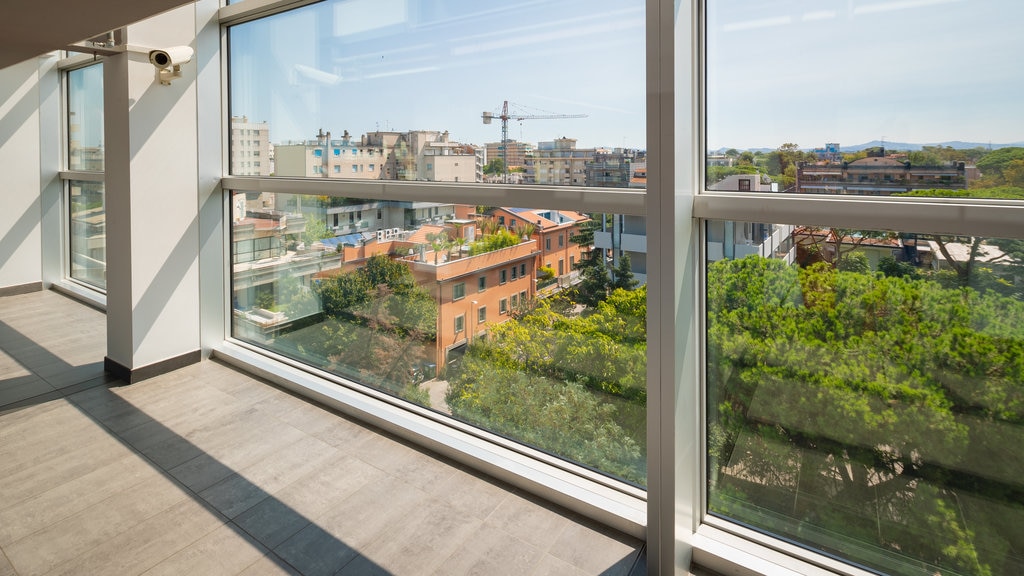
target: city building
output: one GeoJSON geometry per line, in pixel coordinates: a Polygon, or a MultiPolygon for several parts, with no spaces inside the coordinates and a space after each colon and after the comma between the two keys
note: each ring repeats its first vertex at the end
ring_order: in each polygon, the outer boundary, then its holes
{"type": "Polygon", "coordinates": [[[245,116],[231,118],[230,128],[231,174],[238,175],[270,176],[274,171],[273,147],[270,140],[269,124],[265,121],[259,122],[251,121],[245,116]]]}
{"type": "Polygon", "coordinates": [[[581,257],[590,248],[577,245],[572,238],[579,233],[579,225],[591,219],[577,212],[539,209],[511,208],[504,207],[492,210],[486,215],[500,226],[514,232],[521,233],[536,241],[537,247],[535,269],[547,268],[558,278],[567,280],[581,257]]]}
{"type": "MultiPolygon", "coordinates": [[[[509,139],[505,144],[504,156],[507,162],[507,168],[511,170],[525,167],[527,158],[531,156],[535,149],[533,144],[509,139]]],[[[485,144],[486,156],[486,162],[491,162],[502,157],[502,142],[490,142],[485,144]]]]}
{"type": "Polygon", "coordinates": [[[275,146],[276,174],[280,176],[297,176],[354,179],[441,181],[456,182],[482,182],[483,152],[471,146],[451,141],[447,131],[371,132],[355,140],[346,130],[340,139],[332,138],[331,132],[320,132],[316,139],[297,143],[286,142],[275,146]]]}
{"type": "Polygon", "coordinates": [[[553,141],[539,142],[531,157],[528,155],[525,160],[526,170],[524,177],[524,184],[549,185],[587,186],[586,169],[588,164],[593,161],[598,149],[576,149],[576,139],[563,137],[553,141]]]}
{"type": "Polygon", "coordinates": [[[587,186],[600,187],[626,188],[630,186],[637,166],[643,164],[645,160],[645,155],[643,151],[635,150],[626,150],[617,148],[611,151],[600,151],[595,153],[592,160],[585,165],[585,180],[587,186]]]}
{"type": "Polygon", "coordinates": [[[869,157],[850,162],[831,162],[820,164],[801,163],[797,166],[795,193],[872,195],[883,196],[916,190],[937,189],[965,189],[969,183],[967,166],[962,162],[949,166],[915,166],[908,162],[885,157],[869,157]]]}

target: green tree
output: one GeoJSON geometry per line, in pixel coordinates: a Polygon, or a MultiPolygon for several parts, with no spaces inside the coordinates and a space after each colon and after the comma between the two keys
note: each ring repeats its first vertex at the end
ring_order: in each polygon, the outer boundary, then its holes
{"type": "Polygon", "coordinates": [[[997,185],[1001,185],[1006,184],[1004,170],[1015,161],[1024,160],[1024,148],[1018,147],[1007,147],[991,151],[979,160],[976,165],[982,173],[983,179],[990,183],[997,185]]]}
{"type": "Polygon", "coordinates": [[[581,257],[574,267],[579,273],[580,281],[574,286],[574,300],[589,307],[594,307],[606,298],[610,287],[610,279],[603,249],[595,249],[590,251],[586,257],[581,257]]]}
{"type": "Polygon", "coordinates": [[[503,161],[500,157],[492,159],[485,165],[483,170],[485,174],[494,175],[499,175],[504,174],[505,170],[505,166],[503,161]]]}
{"type": "Polygon", "coordinates": [[[639,283],[635,278],[631,270],[631,261],[628,253],[624,253],[620,256],[618,265],[614,268],[611,279],[609,283],[609,289],[614,290],[618,289],[631,290],[635,288],[639,283]]]}
{"type": "Polygon", "coordinates": [[[319,240],[334,237],[334,233],[328,230],[324,219],[316,217],[313,213],[306,215],[305,229],[303,233],[303,239],[307,245],[319,240]]]}
{"type": "Polygon", "coordinates": [[[774,528],[800,540],[810,534],[839,533],[887,552],[922,559],[943,573],[1010,574],[1020,572],[1020,560],[1007,553],[1024,545],[1024,536],[1005,527],[1024,520],[1024,506],[1019,505],[1024,464],[999,457],[1024,437],[1024,302],[995,293],[943,286],[935,281],[838,270],[823,262],[804,268],[754,256],[743,259],[717,262],[708,267],[708,405],[714,416],[708,431],[712,471],[711,509],[748,522],[763,524],[767,514],[776,519],[774,528]]]}
{"type": "Polygon", "coordinates": [[[493,326],[487,340],[473,343],[459,365],[449,375],[450,384],[446,399],[453,414],[576,461],[643,485],[646,477],[642,453],[645,444],[646,364],[646,288],[615,291],[595,308],[580,316],[567,316],[554,310],[547,299],[539,301],[534,308],[516,320],[493,326]]]}

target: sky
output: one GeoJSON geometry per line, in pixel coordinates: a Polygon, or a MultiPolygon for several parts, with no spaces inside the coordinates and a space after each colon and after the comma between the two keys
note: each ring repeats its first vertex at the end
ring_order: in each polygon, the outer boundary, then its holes
{"type": "MultiPolygon", "coordinates": [[[[499,113],[505,100],[516,115],[587,115],[583,118],[510,120],[509,138],[534,143],[564,136],[578,139],[578,146],[646,148],[644,0],[526,0],[515,4],[496,0],[332,0],[230,28],[231,114],[269,122],[272,142],[313,138],[319,129],[358,136],[372,130],[448,130],[453,140],[476,144],[500,140],[500,120],[484,126],[481,112],[499,113]]],[[[1024,0],[709,0],[707,28],[707,147],[773,148],[788,142],[810,149],[831,142],[850,145],[876,140],[922,143],[956,140],[999,143],[1024,141],[1024,78],[1018,62],[1024,54],[1024,0]]]]}

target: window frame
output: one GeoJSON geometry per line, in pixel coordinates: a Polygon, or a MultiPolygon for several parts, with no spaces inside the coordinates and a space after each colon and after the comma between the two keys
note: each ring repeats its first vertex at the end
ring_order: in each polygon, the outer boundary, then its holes
{"type": "MultiPolygon", "coordinates": [[[[468,183],[287,179],[226,175],[221,178],[222,189],[391,200],[450,202],[478,205],[516,205],[647,217],[648,258],[657,265],[648,266],[648,487],[645,493],[629,489],[555,459],[515,446],[505,448],[526,458],[526,464],[509,454],[466,457],[464,440],[437,440],[443,432],[453,430],[500,445],[499,440],[394,402],[338,378],[332,378],[278,358],[267,360],[268,354],[228,338],[217,350],[220,356],[276,374],[273,380],[385,425],[391,430],[421,439],[448,456],[472,461],[513,484],[520,475],[509,470],[546,466],[572,476],[572,480],[529,477],[551,500],[647,540],[649,572],[670,574],[679,562],[696,564],[728,574],[780,570],[811,574],[822,569],[850,575],[865,574],[854,567],[733,523],[707,516],[704,442],[706,415],[703,407],[705,326],[703,228],[707,220],[724,220],[970,234],[1006,238],[1021,238],[1024,202],[974,199],[907,199],[859,197],[784,197],[780,195],[708,191],[704,178],[706,93],[704,89],[705,46],[704,2],[677,3],[666,0],[647,0],[645,14],[648,173],[646,190],[468,183]],[[429,434],[418,436],[406,428],[432,422],[429,434]],[[325,380],[343,385],[341,394],[321,384],[325,380]]],[[[249,0],[219,9],[222,37],[227,26],[293,9],[316,0],[249,0]]],[[[226,50],[222,50],[222,67],[227,70],[226,50]]],[[[222,91],[222,108],[227,111],[226,94],[222,91]]]]}
{"type": "MultiPolygon", "coordinates": [[[[78,54],[59,59],[55,65],[60,97],[59,126],[60,137],[58,171],[60,194],[58,202],[60,207],[59,262],[59,276],[55,278],[55,286],[105,310],[107,293],[106,289],[73,277],[71,266],[71,220],[70,216],[71,204],[70,195],[72,182],[98,182],[105,185],[106,158],[104,162],[104,170],[97,170],[70,169],[70,88],[69,73],[93,66],[104,66],[104,61],[91,54],[78,54]]],[[[104,191],[104,206],[106,209],[106,195],[104,191]]]]}

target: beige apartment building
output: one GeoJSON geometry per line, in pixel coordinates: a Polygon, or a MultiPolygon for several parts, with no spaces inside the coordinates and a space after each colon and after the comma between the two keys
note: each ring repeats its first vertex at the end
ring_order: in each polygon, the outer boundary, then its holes
{"type": "Polygon", "coordinates": [[[270,143],[269,128],[268,122],[262,122],[250,121],[246,116],[236,116],[231,118],[230,131],[230,174],[235,175],[269,176],[274,172],[273,157],[273,148],[270,143]]]}
{"type": "Polygon", "coordinates": [[[592,161],[599,149],[576,149],[576,139],[563,137],[550,142],[540,142],[532,157],[526,159],[526,171],[525,184],[550,185],[587,186],[586,176],[587,166],[592,161]]]}

